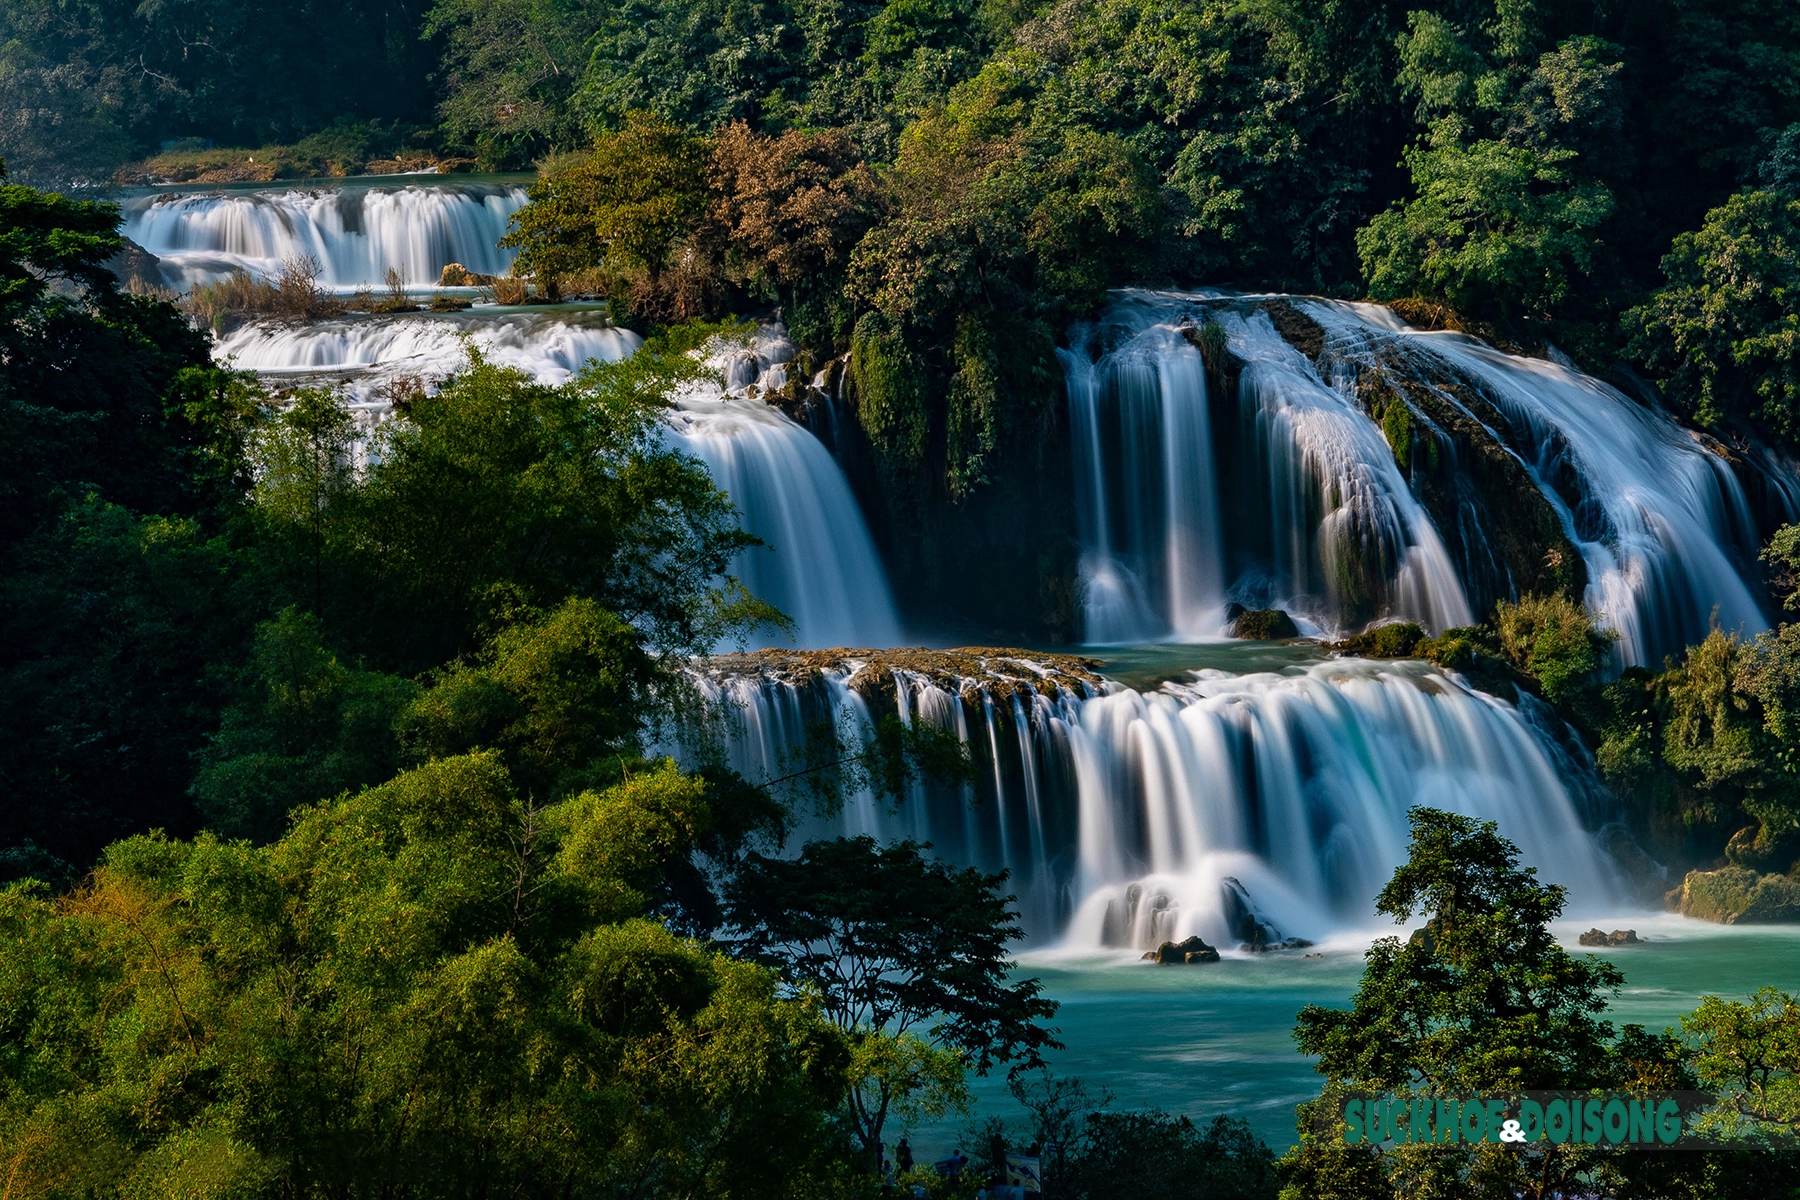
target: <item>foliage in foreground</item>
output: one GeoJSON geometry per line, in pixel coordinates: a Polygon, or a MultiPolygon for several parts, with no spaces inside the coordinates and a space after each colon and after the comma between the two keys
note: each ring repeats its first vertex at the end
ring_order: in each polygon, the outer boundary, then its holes
{"type": "Polygon", "coordinates": [[[1425,918],[1409,936],[1379,939],[1369,950],[1363,978],[1349,1010],[1310,1006],[1300,1012],[1294,1036],[1302,1052],[1319,1055],[1317,1070],[1328,1079],[1320,1099],[1300,1107],[1299,1145],[1282,1159],[1283,1197],[1420,1197],[1539,1198],[1584,1194],[1657,1197],[1787,1196],[1800,1187],[1800,1149],[1778,1125],[1791,1121],[1794,1060],[1780,1040],[1792,1023],[1791,1006],[1763,996],[1752,1009],[1710,997],[1683,1025],[1700,1043],[1692,1048],[1673,1030],[1656,1035],[1630,1024],[1616,1031],[1603,1013],[1625,978],[1617,968],[1590,955],[1576,957],[1559,947],[1547,927],[1563,910],[1564,888],[1539,882],[1494,824],[1424,808],[1413,809],[1410,855],[1377,899],[1377,910],[1400,923],[1425,918]],[[1423,1096],[1596,1088],[1617,1091],[1694,1089],[1701,1084],[1722,1088],[1726,1110],[1754,1114],[1736,1136],[1698,1143],[1682,1154],[1660,1155],[1569,1143],[1344,1145],[1332,1115],[1349,1090],[1423,1096]]]}
{"type": "Polygon", "coordinates": [[[0,1010],[7,1051],[0,1143],[16,1195],[161,1194],[211,1179],[219,1194],[448,1195],[604,1194],[804,1195],[832,1170],[828,1115],[842,1089],[847,1048],[812,1000],[779,998],[774,974],[676,937],[645,915],[671,861],[690,851],[715,819],[699,783],[665,764],[559,804],[529,808],[498,753],[481,752],[436,760],[379,786],[301,811],[283,839],[259,849],[206,836],[188,844],[150,835],[115,844],[89,881],[58,898],[29,883],[0,894],[5,930],[0,1010]]]}

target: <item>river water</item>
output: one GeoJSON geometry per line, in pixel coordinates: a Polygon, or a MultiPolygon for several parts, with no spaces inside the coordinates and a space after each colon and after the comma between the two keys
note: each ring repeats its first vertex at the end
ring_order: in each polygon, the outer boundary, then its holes
{"type": "MultiPolygon", "coordinates": [[[[1347,1007],[1360,979],[1363,953],[1371,939],[1394,932],[1371,924],[1361,936],[1347,933],[1318,948],[1322,958],[1306,959],[1291,953],[1225,956],[1220,963],[1196,967],[1158,967],[1127,956],[1038,951],[1023,955],[1022,971],[1044,981],[1047,995],[1062,1004],[1054,1023],[1066,1048],[1047,1057],[1053,1071],[1112,1092],[1117,1110],[1162,1109],[1202,1122],[1220,1114],[1242,1118],[1278,1152],[1295,1141],[1293,1106],[1318,1094],[1321,1080],[1291,1041],[1295,1014],[1307,1004],[1347,1007]]],[[[1602,956],[1625,972],[1625,983],[1606,1014],[1616,1025],[1639,1024],[1654,1031],[1673,1026],[1708,993],[1741,1000],[1765,985],[1800,992],[1800,927],[1722,927],[1665,913],[1627,912],[1593,913],[1557,924],[1556,935],[1572,953],[1602,956]],[[1604,929],[1631,928],[1648,940],[1645,945],[1592,950],[1577,946],[1579,933],[1596,925],[1604,929]]],[[[1023,1128],[1024,1115],[999,1074],[972,1082],[976,1119],[998,1116],[1023,1128]]],[[[963,1142],[971,1119],[959,1116],[922,1126],[913,1140],[922,1155],[944,1156],[963,1142]]]]}

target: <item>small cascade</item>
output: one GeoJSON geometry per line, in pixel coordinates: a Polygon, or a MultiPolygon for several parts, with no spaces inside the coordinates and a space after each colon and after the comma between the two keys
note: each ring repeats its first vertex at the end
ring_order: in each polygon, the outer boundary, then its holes
{"type": "MultiPolygon", "coordinates": [[[[1722,627],[1756,633],[1768,625],[1755,593],[1757,531],[1742,489],[1727,462],[1660,410],[1632,401],[1615,389],[1560,363],[1508,354],[1458,333],[1413,331],[1387,308],[1309,301],[1301,306],[1332,335],[1326,351],[1364,369],[1379,369],[1383,350],[1403,354],[1414,378],[1431,382],[1438,397],[1484,427],[1521,460],[1587,565],[1586,603],[1618,634],[1618,653],[1625,664],[1654,665],[1704,636],[1715,612],[1722,627]]],[[[1789,508],[1795,485],[1787,465],[1771,461],[1766,466],[1781,509],[1789,508]]]]}
{"type": "Polygon", "coordinates": [[[492,363],[523,370],[544,384],[560,384],[574,375],[588,360],[618,361],[630,355],[643,340],[634,332],[611,325],[600,308],[563,307],[529,310],[484,307],[453,313],[420,313],[395,316],[354,315],[302,324],[268,321],[250,322],[217,339],[214,359],[260,374],[278,384],[326,383],[341,386],[350,399],[362,402],[399,378],[429,383],[455,373],[466,360],[465,337],[492,363]]]}
{"type": "MultiPolygon", "coordinates": [[[[1216,318],[1227,334],[1229,349],[1244,363],[1239,383],[1240,419],[1255,432],[1247,440],[1266,489],[1266,532],[1273,572],[1262,594],[1248,593],[1246,599],[1276,604],[1312,616],[1325,629],[1336,630],[1388,617],[1413,620],[1433,631],[1471,623],[1473,616],[1454,567],[1435,526],[1409,488],[1379,427],[1343,392],[1325,384],[1312,364],[1278,334],[1266,313],[1227,313],[1216,318]]],[[[1245,511],[1241,519],[1252,525],[1259,514],[1245,511]]]]}
{"type": "Polygon", "coordinates": [[[458,261],[474,273],[504,275],[511,269],[512,253],[497,246],[515,212],[526,202],[526,188],[515,184],[446,183],[346,184],[328,188],[271,186],[267,189],[161,193],[132,199],[124,205],[124,235],[160,259],[167,283],[181,291],[241,269],[266,278],[277,274],[284,259],[311,255],[321,266],[320,285],[337,290],[380,286],[390,267],[412,286],[434,285],[444,265],[458,261]]]}
{"type": "MultiPolygon", "coordinates": [[[[709,361],[724,383],[701,383],[672,398],[667,421],[671,442],[702,461],[740,510],[743,527],[766,544],[742,551],[729,568],[757,598],[772,604],[794,621],[793,638],[776,631],[764,643],[816,648],[852,645],[888,646],[902,641],[901,623],[868,528],[837,462],[817,437],[762,398],[784,389],[794,348],[778,325],[769,327],[743,344],[720,347],[709,361]]],[[[609,325],[601,309],[560,306],[526,311],[485,307],[454,313],[348,317],[304,324],[256,321],[219,339],[214,357],[286,385],[323,384],[339,387],[366,432],[386,418],[394,383],[431,387],[466,362],[465,338],[491,362],[524,371],[543,384],[564,383],[589,360],[620,361],[643,342],[634,332],[609,325]]],[[[366,440],[355,449],[360,462],[367,453],[366,440]]]]}
{"type": "Polygon", "coordinates": [[[1265,313],[1244,314],[1227,301],[1169,293],[1127,292],[1096,323],[1075,328],[1063,358],[1069,395],[1081,540],[1084,639],[1095,644],[1220,635],[1226,599],[1289,609],[1320,631],[1333,633],[1384,618],[1409,618],[1436,630],[1470,622],[1471,611],[1450,559],[1428,516],[1409,490],[1379,429],[1350,397],[1325,383],[1311,364],[1278,335],[1265,313]],[[1205,361],[1193,341],[1206,325],[1214,324],[1241,368],[1236,403],[1209,395],[1205,361]]]}
{"type": "Polygon", "coordinates": [[[836,755],[806,748],[822,725],[864,730],[884,711],[949,730],[971,748],[978,781],[964,790],[916,784],[898,801],[858,792],[820,818],[802,836],[858,835],[929,842],[949,861],[1008,872],[1031,940],[1080,950],[1143,949],[1195,934],[1227,949],[1368,926],[1375,894],[1406,854],[1408,809],[1421,804],[1496,821],[1546,879],[1569,886],[1575,905],[1617,902],[1622,882],[1591,836],[1560,772],[1570,765],[1551,737],[1522,710],[1464,686],[1426,664],[1333,660],[1280,673],[1237,675],[1205,670],[1147,693],[1100,682],[1078,660],[1040,661],[995,651],[917,652],[719,659],[696,671],[702,691],[717,704],[722,756],[753,782],[790,777],[805,761],[828,762],[836,755]]]}
{"type": "Polygon", "coordinates": [[[777,632],[764,643],[817,648],[840,646],[890,646],[902,641],[902,629],[883,567],[866,523],[838,463],[817,437],[761,397],[783,390],[795,348],[778,326],[769,326],[746,345],[721,349],[709,362],[723,376],[723,386],[702,385],[675,397],[669,423],[675,443],[707,464],[716,483],[730,495],[742,514],[743,527],[766,544],[742,552],[729,568],[755,596],[774,605],[794,621],[793,642],[777,632]]]}

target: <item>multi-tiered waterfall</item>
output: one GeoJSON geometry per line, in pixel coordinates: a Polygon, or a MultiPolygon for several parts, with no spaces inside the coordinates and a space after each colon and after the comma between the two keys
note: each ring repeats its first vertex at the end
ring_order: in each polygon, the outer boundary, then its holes
{"type": "MultiPolygon", "coordinates": [[[[1436,630],[1473,621],[1496,601],[1552,586],[1580,591],[1616,632],[1622,661],[1652,663],[1703,633],[1713,612],[1729,628],[1763,628],[1753,550],[1760,536],[1739,480],[1723,457],[1661,413],[1563,365],[1508,355],[1460,335],[1412,331],[1383,309],[1298,298],[1131,292],[1071,332],[1063,353],[1079,528],[1081,609],[1090,643],[1218,640],[1229,603],[1288,608],[1311,632],[1349,632],[1373,621],[1409,618],[1436,630]]],[[[971,785],[914,781],[896,798],[852,786],[809,820],[808,831],[920,838],[954,861],[1008,870],[1032,938],[1088,948],[1138,948],[1194,932],[1225,946],[1321,935],[1367,922],[1373,893],[1404,852],[1407,809],[1419,803],[1494,819],[1548,879],[1570,886],[1577,905],[1613,901],[1625,886],[1590,832],[1606,818],[1585,754],[1551,712],[1527,696],[1498,700],[1425,663],[1348,661],[1298,649],[1284,668],[1182,670],[1138,691],[1104,678],[1100,663],[1019,652],[836,651],[805,654],[773,650],[694,664],[695,684],[715,701],[712,718],[671,748],[689,759],[722,757],[754,782],[791,776],[825,728],[855,745],[884,714],[942,727],[967,743],[979,770],[971,785]]],[[[668,437],[707,465],[765,546],[744,552],[732,572],[792,618],[798,647],[893,647],[903,631],[869,527],[833,450],[768,400],[809,394],[839,429],[854,429],[854,410],[790,375],[796,351],[775,325],[711,351],[720,379],[670,397],[668,437]]],[[[517,185],[414,181],[148,197],[129,204],[127,232],[188,282],[310,253],[335,288],[378,283],[389,266],[420,285],[451,261],[491,274],[509,266],[495,243],[524,195],[517,185]]],[[[641,344],[595,306],[481,306],[463,313],[341,317],[309,324],[251,323],[220,339],[218,354],[281,383],[330,382],[379,420],[391,381],[439,379],[462,364],[467,344],[548,384],[568,380],[588,359],[617,360],[641,344]]],[[[1790,464],[1758,450],[1765,506],[1790,511],[1800,495],[1790,464]]]]}

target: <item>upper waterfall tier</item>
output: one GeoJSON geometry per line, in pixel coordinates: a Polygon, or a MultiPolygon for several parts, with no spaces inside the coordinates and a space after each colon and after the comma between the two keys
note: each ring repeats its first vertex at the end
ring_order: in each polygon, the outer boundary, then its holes
{"type": "MultiPolygon", "coordinates": [[[[776,325],[741,344],[719,345],[711,359],[720,381],[697,384],[672,397],[666,423],[672,443],[702,461],[739,510],[744,528],[764,543],[740,552],[729,568],[755,596],[775,606],[793,620],[792,638],[775,630],[760,643],[817,647],[846,644],[893,645],[902,639],[902,627],[871,535],[837,462],[813,434],[759,397],[783,386],[794,349],[776,325]]],[[[287,384],[325,383],[339,387],[371,433],[387,415],[391,384],[433,386],[465,365],[468,343],[497,365],[516,368],[549,385],[567,381],[589,360],[619,361],[643,343],[636,333],[610,325],[597,307],[569,306],[524,310],[488,306],[454,314],[419,313],[385,317],[353,316],[305,324],[255,321],[218,340],[215,357],[287,384]]]]}
{"type": "Polygon", "coordinates": [[[819,817],[811,834],[860,834],[927,841],[945,858],[991,871],[1006,868],[1031,937],[1077,949],[1146,948],[1195,933],[1218,945],[1319,937],[1372,922],[1374,895],[1406,853],[1408,809],[1421,804],[1494,820],[1549,881],[1567,885],[1576,906],[1616,904],[1625,891],[1614,867],[1584,826],[1574,786],[1592,775],[1558,743],[1561,725],[1527,698],[1523,709],[1476,692],[1426,664],[1335,660],[1245,676],[1205,669],[1145,693],[1096,680],[1093,662],[1005,650],[873,652],[715,660],[696,671],[719,716],[709,735],[690,738],[688,756],[720,756],[754,783],[791,776],[799,763],[839,758],[808,745],[835,722],[838,739],[863,737],[884,712],[949,730],[969,746],[978,769],[975,784],[964,789],[914,781],[897,800],[858,790],[819,817]]]}
{"type": "Polygon", "coordinates": [[[1626,664],[1654,665],[1704,637],[1714,616],[1727,629],[1757,632],[1766,628],[1755,561],[1761,537],[1731,465],[1661,410],[1633,401],[1617,390],[1558,362],[1509,354],[1458,333],[1414,331],[1384,307],[1309,301],[1301,305],[1328,333],[1324,357],[1346,370],[1384,370],[1413,384],[1414,409],[1422,422],[1432,422],[1426,394],[1482,427],[1518,458],[1586,564],[1586,605],[1619,635],[1619,653],[1626,664]]]}
{"type": "MultiPolygon", "coordinates": [[[[1086,641],[1104,643],[1218,635],[1226,601],[1286,608],[1316,631],[1336,633],[1382,619],[1410,619],[1436,630],[1468,622],[1495,601],[1553,589],[1573,590],[1617,632],[1624,663],[1653,663],[1704,635],[1714,610],[1725,627],[1756,631],[1767,626],[1757,599],[1756,524],[1729,463],[1663,413],[1558,363],[1508,354],[1460,335],[1411,330],[1387,309],[1298,298],[1129,292],[1096,320],[1076,327],[1064,352],[1080,518],[1082,608],[1086,641]]],[[[1793,480],[1768,489],[1778,503],[1793,493],[1793,480]]]]}
{"type": "Polygon", "coordinates": [[[759,397],[784,386],[795,349],[778,326],[771,326],[742,346],[722,347],[710,361],[723,383],[697,386],[675,396],[669,423],[675,443],[707,464],[716,483],[729,494],[742,515],[744,528],[766,543],[738,554],[730,569],[754,595],[782,610],[794,621],[793,641],[771,632],[760,644],[821,647],[851,644],[889,646],[901,641],[901,625],[884,570],[866,523],[837,461],[813,434],[759,397]]]}
{"type": "Polygon", "coordinates": [[[390,267],[415,287],[435,283],[444,265],[457,261],[475,273],[506,274],[513,255],[496,244],[527,197],[525,187],[511,183],[357,183],[324,188],[287,186],[253,190],[182,191],[138,197],[125,203],[123,234],[160,259],[169,285],[182,289],[240,270],[271,277],[286,259],[311,255],[321,266],[320,283],[335,290],[381,285],[390,267]]]}

